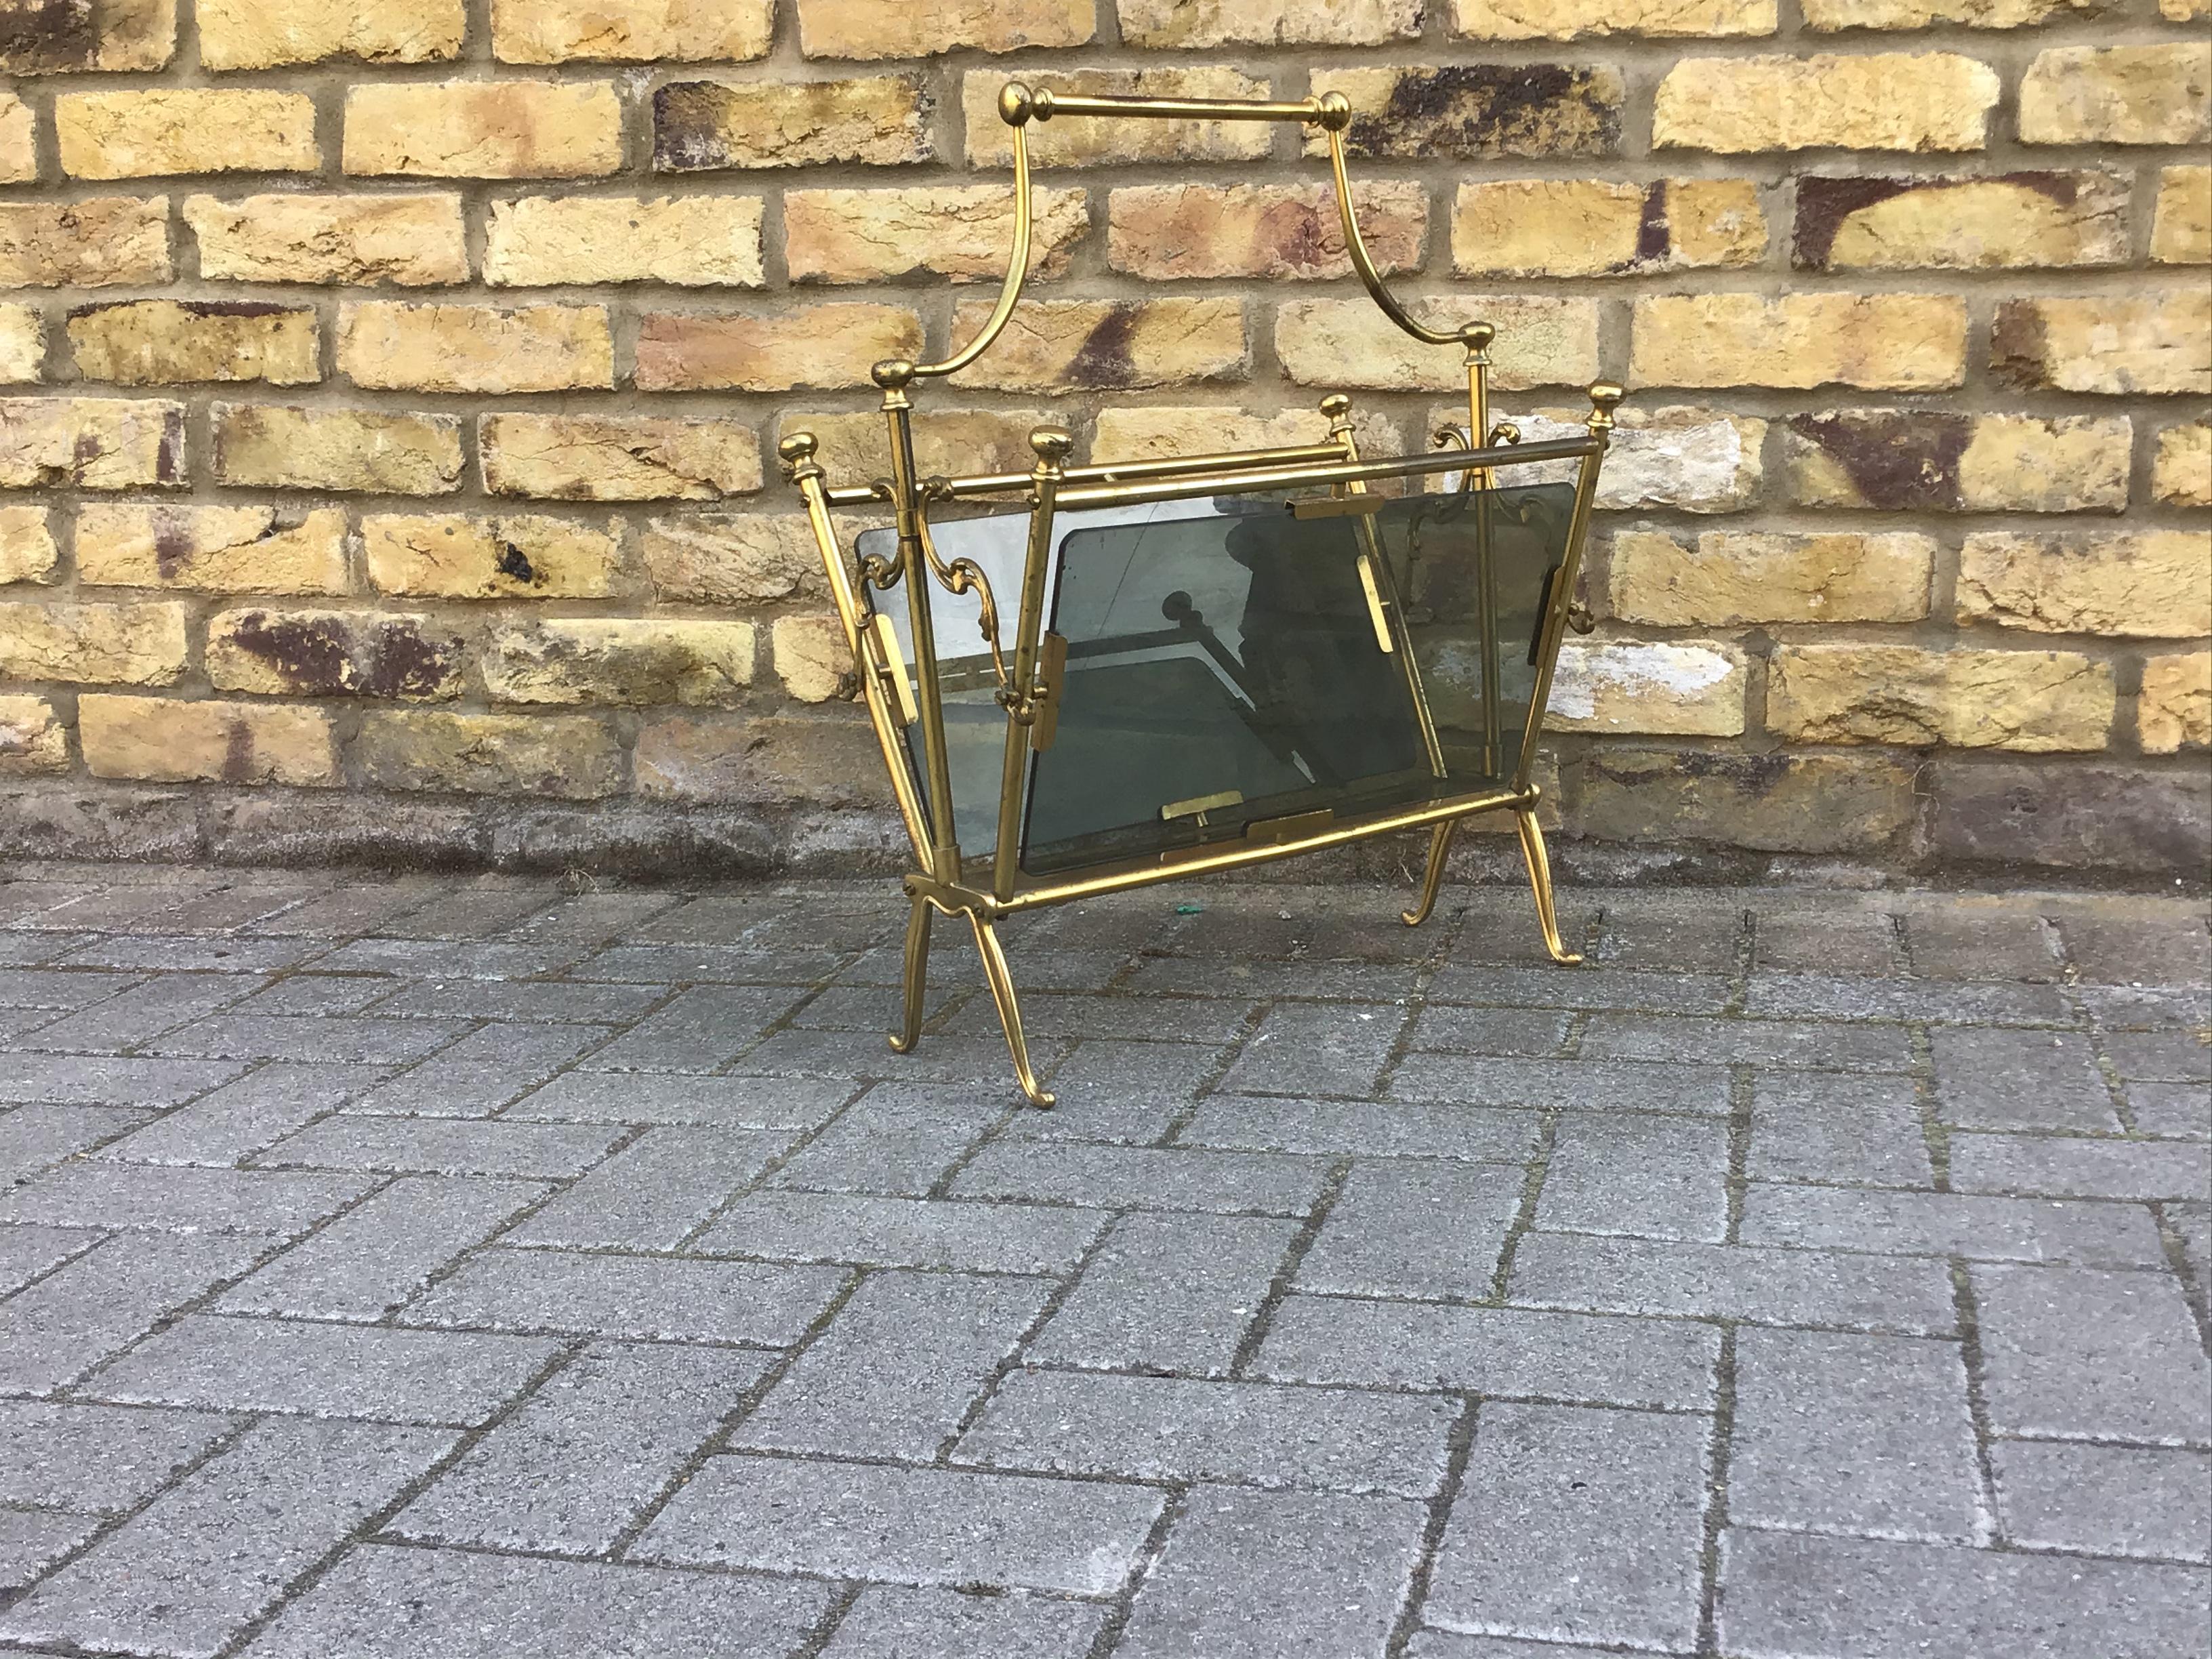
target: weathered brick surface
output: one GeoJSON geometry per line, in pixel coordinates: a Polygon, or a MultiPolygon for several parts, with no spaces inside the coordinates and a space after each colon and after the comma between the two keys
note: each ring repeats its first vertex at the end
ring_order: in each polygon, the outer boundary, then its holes
{"type": "Polygon", "coordinates": [[[709,81],[672,82],[656,89],[653,104],[653,166],[666,171],[790,167],[835,162],[890,165],[928,160],[933,150],[927,121],[933,100],[922,77],[906,74],[798,82],[752,82],[737,85],[709,81]]]}
{"type": "Polygon", "coordinates": [[[284,193],[223,199],[201,194],[185,198],[181,210],[197,245],[201,275],[208,279],[317,283],[429,285],[465,282],[469,269],[460,199],[440,194],[314,195],[284,193]]]}
{"type": "Polygon", "coordinates": [[[40,603],[0,601],[0,674],[10,679],[104,684],[172,684],[182,674],[186,648],[185,609],[179,604],[40,603]]]}
{"type": "MultiPolygon", "coordinates": [[[[0,587],[11,611],[9,764],[58,792],[0,820],[49,845],[241,846],[276,825],[176,840],[224,787],[164,778],[128,789],[87,768],[74,685],[161,684],[168,700],[319,712],[344,739],[343,783],[269,849],[518,859],[673,842],[652,800],[714,802],[703,846],[840,858],[889,825],[810,534],[766,447],[804,428],[836,485],[890,471],[872,367],[957,350],[988,315],[1012,234],[1006,81],[1074,94],[1348,99],[1356,218],[1395,291],[1428,325],[1494,322],[1492,415],[1532,441],[1576,434],[1590,381],[1626,383],[1578,594],[1604,627],[1568,644],[1542,773],[1566,834],[1879,858],[2168,859],[2153,809],[2191,817],[2202,728],[2211,398],[2212,71],[2203,0],[52,0],[0,18],[0,587]],[[2040,827],[2008,802],[1990,746],[2009,779],[2048,778],[2054,814],[2040,827]],[[601,801],[568,809],[483,799],[379,807],[381,790],[601,801]],[[143,633],[162,599],[183,602],[178,640],[143,633]],[[1895,780],[1919,768],[1947,782],[1899,807],[1895,780]],[[811,812],[851,806],[870,826],[826,830],[811,812]]],[[[1060,117],[1027,130],[1037,174],[1030,289],[996,352],[914,397],[919,471],[1025,471],[1035,425],[1068,424],[1079,461],[1322,441],[1322,393],[1346,389],[1363,455],[1398,453],[1467,420],[1460,353],[1413,343],[1352,283],[1318,131],[1256,123],[1060,117]]]]}
{"type": "Polygon", "coordinates": [[[77,514],[73,546],[77,580],[88,584],[293,594],[332,594],[344,592],[348,582],[345,514],[336,508],[316,508],[287,523],[270,507],[88,505],[77,514]]]}
{"type": "Polygon", "coordinates": [[[325,785],[337,781],[335,744],[330,716],[313,708],[88,694],[78,700],[80,738],[88,768],[95,776],[176,781],[325,785]]]}
{"type": "Polygon", "coordinates": [[[1798,181],[1793,261],[1801,267],[1830,270],[1953,269],[2123,264],[2128,258],[2129,180],[2123,174],[2095,172],[2015,172],[1983,178],[1811,174],[1798,181]]]}
{"type": "Polygon", "coordinates": [[[310,171],[319,166],[313,100],[300,94],[227,88],[69,94],[56,100],[55,123],[63,170],[72,176],[99,179],[237,171],[260,173],[310,171]]]}
{"type": "Polygon", "coordinates": [[[758,286],[763,279],[761,256],[762,203],[758,198],[529,198],[493,204],[487,223],[483,278],[495,286],[520,286],[651,282],[690,285],[758,286]]]}
{"type": "Polygon", "coordinates": [[[173,274],[167,236],[167,198],[101,197],[58,203],[12,201],[0,204],[0,287],[88,287],[163,283],[173,274]]]}
{"type": "Polygon", "coordinates": [[[67,331],[77,371],[83,379],[135,386],[209,381],[260,380],[273,385],[311,384],[321,379],[317,320],[313,310],[256,302],[140,301],[78,307],[69,317],[67,331]]]}

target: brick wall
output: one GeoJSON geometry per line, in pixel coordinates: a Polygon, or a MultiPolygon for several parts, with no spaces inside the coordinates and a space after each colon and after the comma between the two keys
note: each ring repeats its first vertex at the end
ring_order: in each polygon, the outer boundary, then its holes
{"type": "MultiPolygon", "coordinates": [[[[1351,96],[1363,211],[1379,254],[1434,316],[1497,321],[1504,413],[1570,417],[1601,374],[1631,387],[1589,580],[1601,631],[1568,646],[1558,700],[1556,811],[1569,836],[1850,856],[1903,866],[2002,860],[2144,871],[2201,866],[2212,704],[2212,203],[2207,0],[0,0],[0,843],[21,852],[305,860],[367,854],[506,862],[829,860],[890,845],[872,746],[842,688],[812,548],[763,453],[781,430],[810,424],[842,481],[882,469],[867,364],[964,338],[1002,266],[1012,202],[993,96],[1007,76],[1165,94],[1351,96]]],[[[1038,130],[1040,217],[1033,301],[990,358],[920,400],[924,470],[1024,463],[1028,426],[1049,410],[1103,454],[1317,434],[1324,389],[1353,392],[1370,445],[1415,446],[1450,405],[1456,354],[1413,349],[1358,295],[1295,129],[1062,122],[1038,130]]]]}

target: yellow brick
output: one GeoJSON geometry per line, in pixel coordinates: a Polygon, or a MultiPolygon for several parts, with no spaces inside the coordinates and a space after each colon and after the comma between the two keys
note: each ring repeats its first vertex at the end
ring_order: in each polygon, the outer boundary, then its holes
{"type": "MultiPolygon", "coordinates": [[[[1036,461],[1028,438],[1036,427],[1056,422],[1054,412],[1043,410],[1011,411],[931,408],[927,417],[915,420],[913,433],[918,477],[955,476],[970,472],[1026,471],[1036,461]]],[[[817,459],[835,484],[861,483],[889,475],[890,463],[884,419],[878,412],[826,414],[785,413],[777,422],[778,438],[795,430],[811,431],[818,441],[817,459]]]]}
{"type": "MultiPolygon", "coordinates": [[[[1345,94],[1354,112],[1346,135],[1347,150],[1358,156],[1427,161],[1513,156],[1611,155],[1619,150],[1626,84],[1619,70],[1607,65],[1462,64],[1382,68],[1316,69],[1310,76],[1313,92],[1345,94]]],[[[1324,153],[1317,137],[1308,137],[1307,155],[1324,153]]]]}
{"type": "MultiPolygon", "coordinates": [[[[957,378],[963,387],[985,386],[1018,392],[1086,389],[1121,390],[1248,377],[1249,368],[1241,300],[1165,297],[1153,300],[1040,301],[1020,307],[987,356],[957,378]]],[[[953,334],[964,341],[980,332],[991,308],[988,301],[963,301],[955,312],[953,334]]]]}
{"type": "MultiPolygon", "coordinates": [[[[1011,257],[1014,226],[1012,190],[1006,185],[868,190],[835,189],[791,191],[784,198],[786,258],[793,282],[857,283],[883,281],[924,274],[960,281],[1002,280],[1011,257]]],[[[1054,277],[1066,270],[1070,253],[1089,229],[1084,191],[1037,189],[1033,195],[1036,213],[1030,276],[1054,277]]]]}
{"type": "Polygon", "coordinates": [[[492,0],[493,55],[503,63],[552,64],[580,60],[634,62],[740,61],[762,58],[768,52],[773,26],[774,0],[492,0]]]}
{"type": "Polygon", "coordinates": [[[104,5],[14,6],[7,31],[0,33],[0,74],[35,76],[85,70],[112,72],[155,70],[168,64],[173,53],[177,26],[174,0],[110,0],[104,5]]]}
{"type": "Polygon", "coordinates": [[[198,0],[196,13],[202,67],[216,70],[257,69],[348,56],[372,63],[414,63],[455,58],[462,47],[465,21],[464,0],[377,0],[368,5],[357,0],[198,0]]]}
{"type": "Polygon", "coordinates": [[[29,182],[38,176],[35,144],[36,118],[31,108],[12,93],[0,90],[0,183],[29,182]]]}
{"type": "Polygon", "coordinates": [[[2099,172],[2049,173],[2017,173],[1984,179],[1809,175],[1798,181],[1794,261],[1801,267],[1818,269],[1986,269],[2123,264],[2129,258],[2129,181],[2124,175],[2099,172]]]}
{"type": "MultiPolygon", "coordinates": [[[[1267,414],[1246,409],[1206,405],[1111,405],[1098,411],[1093,453],[1117,462],[1258,449],[1316,446],[1328,442],[1330,421],[1314,408],[1293,409],[1267,414]]],[[[1395,422],[1386,416],[1364,409],[1354,412],[1354,437],[1362,454],[1371,457],[1400,453],[1403,447],[1395,422]]]]}
{"type": "Polygon", "coordinates": [[[81,307],[70,313],[67,327],[78,372],[83,379],[128,385],[162,385],[198,381],[263,381],[277,385],[312,384],[321,379],[316,314],[306,307],[288,307],[261,301],[181,301],[157,300],[81,307]]]}
{"type": "MultiPolygon", "coordinates": [[[[1274,343],[1286,374],[1297,384],[1390,390],[1445,390],[1465,385],[1463,355],[1455,347],[1429,347],[1412,339],[1364,299],[1293,300],[1279,307],[1274,343]]],[[[1454,293],[1446,302],[1417,307],[1433,327],[1481,318],[1497,325],[1492,385],[1508,390],[1538,385],[1587,383],[1598,374],[1598,302],[1587,299],[1468,296],[1454,293]]]]}
{"type": "Polygon", "coordinates": [[[1568,641],[1560,648],[1545,724],[1546,730],[1720,736],[1739,736],[1745,729],[1746,659],[1740,649],[1715,641],[1568,641]]]}
{"type": "Polygon", "coordinates": [[[806,57],[866,59],[929,57],[964,47],[991,52],[1079,46],[1092,40],[1096,28],[1094,0],[796,0],[801,48],[806,57]]]}
{"type": "Polygon", "coordinates": [[[2026,143],[2203,144],[2212,135],[2212,43],[2194,41],[2166,45],[2056,47],[2039,52],[2021,80],[2019,95],[2019,131],[2026,143]]]}
{"type": "Polygon", "coordinates": [[[933,103],[921,76],[898,75],[813,82],[676,82],[659,87],[653,96],[654,168],[663,171],[767,168],[843,162],[887,166],[929,160],[934,152],[927,121],[933,103]]]}
{"type": "Polygon", "coordinates": [[[88,286],[166,283],[173,276],[167,240],[167,198],[100,198],[65,203],[33,201],[0,203],[0,288],[88,286]]]}
{"type": "Polygon", "coordinates": [[[1681,59],[1668,70],[1655,95],[1653,145],[1731,153],[1822,148],[1917,151],[1972,150],[1984,147],[1987,116],[2001,94],[2000,77],[1988,65],[1961,55],[1932,52],[1681,59]]]}
{"type": "Polygon", "coordinates": [[[775,671],[787,695],[800,702],[820,703],[836,699],[848,687],[854,664],[838,619],[835,615],[786,616],[775,619],[772,629],[772,651],[775,671]]]}
{"type": "Polygon", "coordinates": [[[0,584],[35,582],[44,584],[54,581],[59,555],[48,520],[48,510],[42,506],[0,505],[0,584]]]}
{"type": "Polygon", "coordinates": [[[1941,295],[1797,293],[1771,298],[1753,294],[1662,295],[1638,300],[1632,317],[1630,381],[1633,386],[1812,387],[1833,383],[1863,388],[1923,390],[1958,385],[1964,374],[1966,312],[1963,300],[1941,295]]]}
{"type": "Polygon", "coordinates": [[[0,679],[46,680],[95,684],[170,684],[181,676],[186,654],[185,607],[173,603],[126,605],[27,602],[0,604],[0,679]]]}
{"type": "Polygon", "coordinates": [[[2212,166],[2168,167],[2162,172],[2156,201],[2151,258],[2162,263],[2212,264],[2212,166]]]}
{"type": "Polygon", "coordinates": [[[42,376],[45,341],[43,322],[38,309],[27,304],[0,304],[0,383],[22,384],[38,381],[42,376]]]}
{"type": "Polygon", "coordinates": [[[424,616],[359,610],[269,610],[258,607],[224,611],[209,619],[204,663],[210,681],[219,690],[274,696],[362,696],[421,701],[450,699],[461,690],[462,639],[424,616]]]}
{"type": "Polygon", "coordinates": [[[487,518],[458,514],[367,515],[362,528],[371,583],[380,593],[465,599],[605,598],[613,593],[621,563],[617,533],[543,515],[509,514],[487,518]]]}
{"type": "MultiPolygon", "coordinates": [[[[2174,753],[2184,748],[2202,749],[2212,744],[2212,653],[2199,652],[2147,658],[2144,664],[2137,709],[2138,744],[2145,753],[2174,753]]],[[[0,755],[5,754],[4,725],[0,725],[0,755]]]]}
{"type": "Polygon", "coordinates": [[[749,622],[662,619],[591,619],[545,620],[503,627],[494,634],[482,666],[487,694],[497,701],[543,704],[586,703],[710,705],[731,702],[752,682],[756,629],[749,622]]]}
{"type": "Polygon", "coordinates": [[[170,88],[147,91],[70,94],[56,99],[55,118],[63,169],[71,176],[100,179],[230,171],[313,171],[320,166],[312,99],[302,94],[241,88],[170,88]]]}
{"type": "Polygon", "coordinates": [[[1506,180],[1462,184],[1455,200],[1452,228],[1454,268],[1461,275],[1589,276],[1756,264],[1764,257],[1768,233],[1753,180],[1670,179],[1644,185],[1580,179],[1577,180],[1506,180]]]}
{"type": "MultiPolygon", "coordinates": [[[[1117,270],[1150,280],[1231,277],[1324,280],[1352,274],[1334,192],[1328,185],[1228,185],[1178,183],[1115,189],[1109,198],[1109,263],[1117,270]]],[[[1387,272],[1418,267],[1426,228],[1426,187],[1411,180],[1364,183],[1354,186],[1354,204],[1364,241],[1378,268],[1387,272]]]]}
{"type": "Polygon", "coordinates": [[[1913,29],[1948,24],[1981,29],[2007,29],[2030,27],[2075,15],[2089,18],[2105,9],[2106,0],[1803,0],[1806,26],[1819,32],[1852,29],[1913,29]]]}
{"type": "Polygon", "coordinates": [[[1778,25],[1775,0],[1453,0],[1452,27],[1455,33],[1484,40],[1559,40],[1615,35],[1723,37],[1771,35],[1778,25]]]}
{"type": "Polygon", "coordinates": [[[650,520],[639,546],[645,571],[657,599],[718,604],[752,604],[790,598],[819,584],[820,557],[810,526],[801,516],[690,513],[650,520]]]}
{"type": "Polygon", "coordinates": [[[763,201],[758,198],[692,195],[679,198],[593,197],[532,197],[490,204],[483,279],[494,287],[649,282],[685,285],[761,286],[763,201]]]}
{"type": "Polygon", "coordinates": [[[0,488],[68,487],[108,489],[179,485],[184,481],[184,405],[167,401],[55,398],[0,398],[0,488]]]}
{"type": "Polygon", "coordinates": [[[2201,422],[2166,428],[2158,434],[2152,477],[2152,495],[2158,501],[2181,507],[2212,507],[2212,422],[2201,422]]]}
{"type": "Polygon", "coordinates": [[[345,106],[343,166],[348,173],[471,178],[578,178],[613,173],[623,163],[620,105],[611,85],[605,82],[564,84],[532,81],[458,81],[441,83],[363,84],[349,88],[345,106]]]}
{"type": "Polygon", "coordinates": [[[2006,300],[1997,308],[1991,346],[1991,370],[2001,380],[2020,386],[2117,395],[2133,393],[2212,394],[2212,288],[2100,296],[2006,300]]]}
{"type": "Polygon", "coordinates": [[[1996,532],[1969,535],[1963,544],[1957,591],[1957,619],[1963,624],[1984,622],[2037,632],[2159,638],[2187,638],[2212,634],[2212,534],[2200,530],[2148,530],[2131,532],[2084,531],[2037,534],[1996,532]]]}
{"type": "Polygon", "coordinates": [[[2190,21],[2212,15],[2212,0],[2159,0],[2159,13],[2161,17],[2172,21],[2190,21]]]}
{"type": "Polygon", "coordinates": [[[1794,534],[1707,531],[1694,538],[1662,532],[1623,532],[1613,541],[1608,590],[1612,613],[1626,620],[1659,626],[1715,626],[1756,623],[1911,622],[1927,617],[1936,544],[1931,537],[1908,532],[1794,534]]]}
{"type": "Polygon", "coordinates": [[[0,695],[0,776],[61,773],[69,769],[70,756],[67,731],[58,717],[52,704],[45,698],[21,695],[0,695]]]}
{"type": "Polygon", "coordinates": [[[763,482],[757,438],[750,428],[733,421],[638,416],[581,416],[513,413],[481,416],[478,441],[487,490],[495,495],[577,500],[710,499],[759,489],[763,482]]]}
{"type": "Polygon", "coordinates": [[[334,786],[341,783],[331,717],[318,709],[262,704],[87,694],[78,700],[78,732],[88,769],[97,777],[173,781],[334,786]]]}
{"type": "Polygon", "coordinates": [[[341,308],[337,348],[338,370],[362,387],[498,393],[538,392],[582,387],[612,386],[612,336],[605,307],[532,306],[509,310],[469,305],[349,302],[341,308]]]}
{"type": "Polygon", "coordinates": [[[212,410],[216,448],[216,477],[221,483],[277,488],[428,495],[451,492],[459,487],[462,461],[459,420],[450,416],[394,414],[372,410],[216,404],[212,410]]]}
{"type": "MultiPolygon", "coordinates": [[[[1257,160],[1270,154],[1273,131],[1267,124],[1224,121],[1118,120],[1071,117],[1029,125],[1028,144],[1033,165],[1073,167],[1112,162],[1257,160]]],[[[1137,95],[1170,98],[1264,99],[1271,95],[1269,82],[1229,68],[1208,66],[1024,74],[1024,84],[1057,94],[1080,95],[1137,95]]],[[[999,114],[997,99],[1008,77],[1001,70],[969,71],[962,85],[966,155],[971,167],[1011,166],[1012,133],[999,114]]]]}
{"type": "Polygon", "coordinates": [[[1361,46],[1380,45],[1419,36],[1423,14],[1419,0],[1118,0],[1117,11],[1123,44],[1150,48],[1207,48],[1226,44],[1361,46]]]}
{"type": "Polygon", "coordinates": [[[833,303],[777,308],[764,315],[707,313],[647,312],[641,319],[635,349],[635,383],[641,391],[732,389],[760,392],[868,385],[872,364],[889,357],[915,358],[922,351],[923,337],[920,316],[904,306],[833,303]]]}
{"type": "MultiPolygon", "coordinates": [[[[1757,498],[1763,475],[1761,449],[1768,422],[1705,407],[1632,404],[1621,407],[1600,477],[1595,503],[1600,509],[1625,510],[1666,507],[1696,513],[1726,513],[1741,509],[1757,498]]],[[[1587,409],[1556,409],[1510,414],[1524,443],[1581,438],[1586,432],[1587,409]]],[[[1572,483],[1575,463],[1533,463],[1512,469],[1501,481],[1511,485],[1540,482],[1572,483]]],[[[1432,409],[1425,430],[1467,426],[1468,410],[1463,398],[1432,409]]]]}
{"type": "Polygon", "coordinates": [[[2007,749],[2040,752],[2098,750],[2105,747],[2117,704],[2111,667],[2073,653],[1956,649],[1937,653],[1904,645],[1778,645],[1770,660],[1766,723],[1776,734],[1791,741],[2007,749]]]}
{"type": "Polygon", "coordinates": [[[356,284],[439,285],[466,282],[469,272],[460,198],[443,194],[313,195],[283,192],[224,201],[206,194],[185,198],[182,211],[197,242],[202,277],[251,282],[356,284]]]}
{"type": "Polygon", "coordinates": [[[337,594],[348,587],[345,513],[338,508],[314,508],[280,524],[278,510],[270,506],[87,504],[79,509],[73,543],[80,583],[223,592],[283,594],[337,594]]]}
{"type": "Polygon", "coordinates": [[[1787,417],[1784,448],[1791,499],[1806,505],[1897,511],[2061,512],[2120,509],[2126,505],[2133,433],[2125,417],[1972,415],[1950,410],[1833,410],[1787,417]]]}
{"type": "Polygon", "coordinates": [[[617,738],[599,720],[589,716],[466,714],[423,709],[374,710],[364,715],[353,751],[367,781],[374,787],[588,799],[615,793],[623,786],[623,758],[617,738]]]}

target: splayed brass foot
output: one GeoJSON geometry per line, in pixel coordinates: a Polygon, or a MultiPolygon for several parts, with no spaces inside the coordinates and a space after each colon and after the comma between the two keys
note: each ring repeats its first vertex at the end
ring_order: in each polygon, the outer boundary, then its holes
{"type": "Polygon", "coordinates": [[[902,979],[903,1012],[902,1030],[889,1036],[890,1048],[901,1054],[911,1052],[918,1043],[925,1011],[927,963],[931,927],[931,906],[922,899],[914,900],[905,940],[902,979]]]}
{"type": "Polygon", "coordinates": [[[1016,994],[1005,956],[993,925],[971,911],[969,917],[988,979],[1006,1037],[1019,1084],[1030,1103],[1040,1108],[1051,1108],[1055,1103],[1055,1097],[1039,1085],[1029,1060],[1016,994]]]}
{"type": "Polygon", "coordinates": [[[1421,893],[1415,908],[1401,913],[1402,921],[1409,927],[1419,927],[1431,916],[1440,890],[1449,851],[1458,824],[1457,819],[1447,819],[1432,826],[1429,854],[1421,893]]]}
{"type": "Polygon", "coordinates": [[[1581,954],[1568,950],[1559,928],[1551,873],[1542,833],[1532,808],[1516,809],[1516,821],[1547,947],[1554,962],[1563,965],[1578,965],[1583,961],[1581,954]]]}

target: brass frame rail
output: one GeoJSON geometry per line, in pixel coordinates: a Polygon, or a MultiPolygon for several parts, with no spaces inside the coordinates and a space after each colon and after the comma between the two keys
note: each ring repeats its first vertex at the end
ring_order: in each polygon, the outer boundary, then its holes
{"type": "MultiPolygon", "coordinates": [[[[1073,94],[1015,82],[1002,88],[998,109],[1011,134],[1016,222],[1007,272],[989,315],[967,343],[933,362],[893,357],[872,367],[890,439],[890,477],[860,486],[830,487],[811,433],[795,430],[778,445],[786,477],[800,490],[917,866],[902,884],[910,905],[904,952],[903,1018],[890,1046],[905,1053],[920,1040],[933,913],[966,917],[973,932],[1023,1091],[1035,1105],[1054,1103],[1030,1066],[1013,981],[994,927],[1000,918],[1030,909],[1426,827],[1431,837],[1421,896],[1402,920],[1417,926],[1432,911],[1458,823],[1475,812],[1513,812],[1547,951],[1560,963],[1579,963],[1559,935],[1531,766],[1620,388],[1595,384],[1584,436],[1522,445],[1516,429],[1490,420],[1491,323],[1475,319],[1443,329],[1419,321],[1388,289],[1360,232],[1345,162],[1351,103],[1334,92],[1291,101],[1073,94]],[[1537,673],[1514,776],[1502,787],[1348,818],[1251,824],[1242,842],[1207,842],[1157,858],[1102,866],[1064,881],[1028,880],[1018,867],[1019,813],[1027,757],[1051,744],[1066,646],[1042,633],[1043,595],[1058,513],[1190,495],[1327,488],[1336,496],[1359,495],[1372,483],[1453,470],[1487,491],[1499,465],[1574,460],[1577,489],[1565,551],[1537,635],[1537,673]],[[1006,329],[1026,283],[1034,225],[1027,128],[1062,117],[1296,122],[1322,132],[1348,260],[1367,294],[1395,325],[1423,343],[1462,349],[1470,424],[1437,434],[1437,453],[1364,461],[1353,441],[1348,398],[1324,398],[1328,442],[1175,458],[1068,465],[1073,437],[1056,425],[1035,429],[1029,471],[920,478],[915,460],[910,391],[916,382],[951,375],[978,361],[1006,329]],[[988,862],[964,860],[957,840],[929,583],[977,597],[1007,724],[995,848],[988,862]],[[1007,608],[972,561],[939,558],[929,529],[932,502],[1014,496],[1027,504],[1031,521],[1020,593],[1007,608]],[[840,545],[830,509],[868,503],[889,507],[896,528],[896,557],[854,562],[840,545]],[[874,593],[905,583],[913,677],[874,593]],[[1015,617],[1012,651],[1003,653],[995,623],[1002,613],[1015,617]],[[902,734],[921,728],[918,774],[902,734]]],[[[1483,644],[1486,753],[1498,752],[1497,644],[1486,625],[1483,644]]],[[[1495,600],[1486,538],[1478,538],[1479,587],[1486,624],[1495,600]]],[[[1362,563],[1389,579],[1371,550],[1362,563]]]]}

